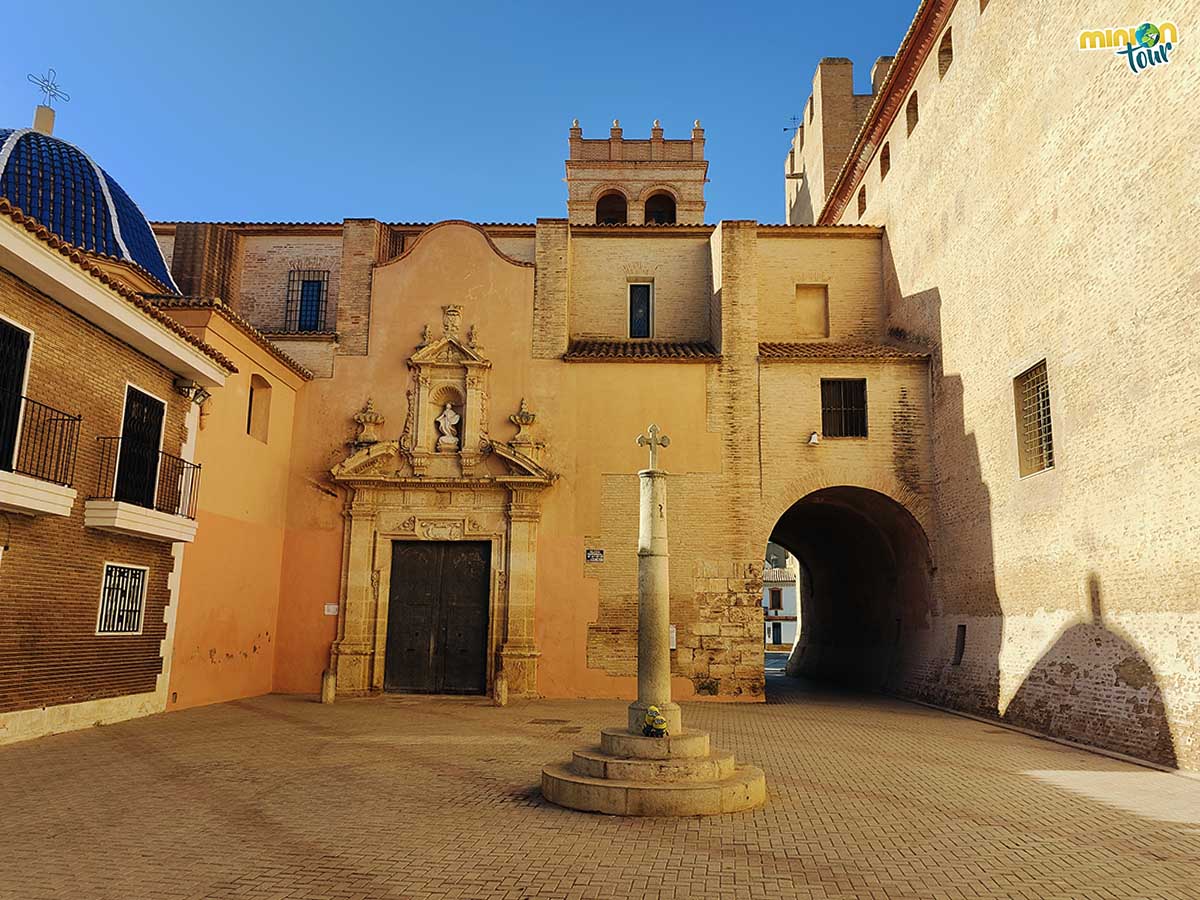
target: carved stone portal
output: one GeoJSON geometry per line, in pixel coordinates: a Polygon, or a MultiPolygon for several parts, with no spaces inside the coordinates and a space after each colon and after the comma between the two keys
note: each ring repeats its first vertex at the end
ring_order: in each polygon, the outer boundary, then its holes
{"type": "Polygon", "coordinates": [[[460,342],[461,308],[446,306],[442,337],[418,347],[408,361],[413,380],[404,428],[399,440],[357,443],[354,452],[332,470],[333,479],[351,489],[346,511],[348,535],[344,589],[339,612],[338,637],[330,650],[337,695],[354,696],[383,690],[392,549],[395,541],[490,541],[492,568],[489,578],[488,688],[491,692],[501,674],[511,696],[536,696],[538,651],[534,637],[537,532],[541,493],[558,478],[540,464],[543,444],[531,433],[537,418],[525,403],[509,419],[518,431],[508,442],[490,441],[487,424],[487,380],[491,363],[481,356],[473,327],[467,344],[460,342]]]}

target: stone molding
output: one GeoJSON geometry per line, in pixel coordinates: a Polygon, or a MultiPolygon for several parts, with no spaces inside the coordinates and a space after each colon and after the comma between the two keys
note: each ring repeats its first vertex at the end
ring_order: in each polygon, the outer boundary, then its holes
{"type": "MultiPolygon", "coordinates": [[[[339,613],[338,637],[330,649],[336,695],[351,696],[380,692],[384,686],[392,548],[397,541],[487,541],[491,546],[488,608],[487,687],[490,694],[502,676],[512,697],[537,696],[537,650],[534,627],[537,535],[542,492],[558,479],[539,462],[544,445],[535,434],[537,415],[524,403],[508,418],[518,431],[509,442],[492,441],[487,432],[486,382],[491,363],[482,356],[473,326],[462,339],[460,309],[447,306],[442,339],[423,339],[408,361],[414,377],[403,433],[398,440],[349,441],[350,455],[332,469],[333,480],[350,490],[347,506],[348,548],[339,613]],[[441,388],[454,388],[465,401],[461,448],[455,453],[434,450],[431,395],[441,388]]],[[[359,427],[362,411],[347,417],[359,427]]],[[[372,411],[372,426],[383,426],[372,411]]]]}

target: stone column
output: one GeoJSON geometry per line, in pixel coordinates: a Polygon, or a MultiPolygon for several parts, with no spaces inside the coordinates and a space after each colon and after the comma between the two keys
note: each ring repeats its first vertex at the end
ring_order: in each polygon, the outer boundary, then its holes
{"type": "Polygon", "coordinates": [[[658,448],[669,446],[669,438],[660,435],[658,426],[651,424],[648,435],[640,435],[637,443],[650,448],[650,468],[639,472],[640,488],[638,563],[638,700],[629,706],[628,725],[630,733],[641,734],[646,708],[656,705],[666,720],[669,733],[678,734],[682,729],[680,708],[671,701],[670,668],[670,615],[669,564],[666,509],[666,473],[657,467],[658,448]]]}
{"type": "Polygon", "coordinates": [[[376,587],[373,578],[374,538],[377,512],[373,498],[369,499],[356,490],[346,526],[350,531],[346,591],[341,612],[341,633],[333,648],[336,659],[336,691],[338,695],[359,695],[371,691],[373,674],[375,627],[378,613],[376,587]]]}
{"type": "Polygon", "coordinates": [[[530,492],[514,489],[510,500],[509,517],[506,627],[501,652],[502,665],[509,695],[515,697],[537,696],[537,660],[540,655],[536,648],[534,631],[535,619],[537,542],[538,523],[540,516],[535,497],[530,492]]]}

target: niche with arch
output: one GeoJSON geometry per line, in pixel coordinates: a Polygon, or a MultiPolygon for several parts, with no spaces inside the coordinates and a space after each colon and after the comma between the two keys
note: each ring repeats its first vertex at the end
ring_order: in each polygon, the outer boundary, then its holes
{"type": "Polygon", "coordinates": [[[246,433],[265,444],[268,440],[271,396],[272,389],[270,383],[264,378],[257,374],[251,374],[249,383],[246,433]]]}

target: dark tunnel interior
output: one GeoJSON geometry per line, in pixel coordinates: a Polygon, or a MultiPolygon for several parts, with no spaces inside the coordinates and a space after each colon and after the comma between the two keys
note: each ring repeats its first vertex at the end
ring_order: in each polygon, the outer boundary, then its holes
{"type": "Polygon", "coordinates": [[[778,521],[770,538],[798,558],[803,572],[799,602],[800,631],[788,665],[788,674],[875,690],[884,688],[901,665],[906,632],[929,628],[931,559],[927,538],[921,526],[905,508],[884,494],[864,488],[844,486],[823,489],[809,494],[789,508],[778,521]]]}

